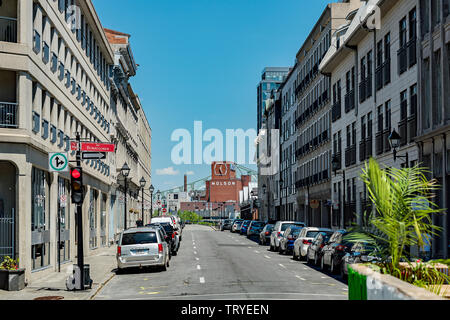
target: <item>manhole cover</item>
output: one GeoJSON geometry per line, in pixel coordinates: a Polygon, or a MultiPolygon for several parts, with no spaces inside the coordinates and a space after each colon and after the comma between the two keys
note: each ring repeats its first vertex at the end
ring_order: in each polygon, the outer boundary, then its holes
{"type": "Polygon", "coordinates": [[[43,297],[39,297],[32,300],[62,300],[65,298],[61,296],[45,296],[43,297]]]}

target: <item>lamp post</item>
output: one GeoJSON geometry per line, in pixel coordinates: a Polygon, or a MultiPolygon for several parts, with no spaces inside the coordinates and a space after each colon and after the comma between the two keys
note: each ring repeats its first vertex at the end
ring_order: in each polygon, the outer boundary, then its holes
{"type": "Polygon", "coordinates": [[[149,189],[149,191],[151,195],[151,201],[150,218],[149,222],[150,224],[153,214],[153,196],[154,188],[152,184],[149,189]]]}
{"type": "MultiPolygon", "coordinates": [[[[280,193],[280,215],[281,217],[281,212],[283,209],[282,199],[283,197],[282,192],[283,194],[283,184],[284,182],[282,178],[279,179],[280,193]]],[[[282,218],[285,219],[285,217],[282,218]]]]}
{"type": "Polygon", "coordinates": [[[124,230],[128,229],[127,228],[127,186],[127,179],[129,175],[131,169],[129,167],[126,162],[125,162],[122,168],[121,169],[121,173],[125,180],[125,188],[124,207],[124,230]]]}
{"type": "MultiPolygon", "coordinates": [[[[156,194],[157,194],[157,198],[159,202],[160,201],[160,197],[161,193],[159,189],[156,194]]],[[[158,217],[160,214],[160,205],[158,205],[158,217]]]]}
{"type": "Polygon", "coordinates": [[[389,136],[388,139],[392,149],[393,149],[394,163],[398,157],[399,158],[405,159],[406,163],[405,162],[406,167],[409,167],[409,157],[407,151],[406,154],[403,156],[401,156],[397,155],[397,148],[401,147],[400,146],[401,137],[393,128],[393,130],[389,136]]]}
{"type": "Polygon", "coordinates": [[[142,192],[142,203],[141,205],[142,209],[141,216],[142,225],[144,225],[144,188],[146,184],[146,181],[144,177],[143,176],[140,180],[140,184],[142,192]]]}
{"type": "MultiPolygon", "coordinates": [[[[346,183],[345,176],[345,170],[342,170],[343,180],[343,199],[342,203],[343,203],[341,210],[340,228],[343,229],[344,227],[344,223],[345,203],[345,181],[346,183]]],[[[337,175],[337,170],[338,170],[340,166],[340,162],[336,156],[333,156],[332,161],[332,170],[334,171],[335,175],[336,177],[337,175]]],[[[341,200],[340,198],[339,201],[341,200]]]]}

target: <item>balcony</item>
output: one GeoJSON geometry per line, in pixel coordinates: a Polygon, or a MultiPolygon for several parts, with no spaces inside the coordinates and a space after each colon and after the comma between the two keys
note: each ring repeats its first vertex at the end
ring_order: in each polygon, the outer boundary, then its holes
{"type": "Polygon", "coordinates": [[[332,111],[332,122],[334,122],[341,118],[341,102],[339,99],[337,102],[333,104],[332,111]]]}
{"type": "Polygon", "coordinates": [[[415,65],[417,61],[417,57],[416,38],[413,39],[412,39],[407,43],[408,57],[409,67],[411,67],[415,65]]]}
{"type": "Polygon", "coordinates": [[[389,141],[389,136],[391,132],[391,130],[389,129],[385,129],[383,132],[383,136],[384,152],[388,152],[392,149],[391,148],[389,141]]]}
{"type": "Polygon", "coordinates": [[[18,111],[18,104],[16,103],[12,103],[0,102],[0,128],[18,128],[18,119],[17,115],[18,111]]]}
{"type": "Polygon", "coordinates": [[[348,167],[352,165],[356,164],[356,144],[346,148],[345,153],[345,166],[348,167]]]}
{"type": "Polygon", "coordinates": [[[351,89],[345,96],[345,111],[346,113],[355,108],[355,93],[354,89],[351,89]]]}
{"type": "Polygon", "coordinates": [[[366,152],[365,159],[369,159],[372,155],[372,142],[373,140],[371,136],[367,138],[366,137],[365,150],[365,154],[366,152]]]}
{"type": "Polygon", "coordinates": [[[376,155],[379,155],[383,153],[383,132],[379,132],[377,133],[376,134],[376,138],[375,136],[376,142],[376,155]]]}
{"type": "Polygon", "coordinates": [[[0,41],[5,42],[17,43],[17,19],[8,17],[0,16],[0,41]]]}
{"type": "Polygon", "coordinates": [[[397,54],[398,62],[398,74],[400,75],[406,71],[407,71],[408,67],[408,56],[407,45],[405,45],[401,48],[400,48],[397,54]]]}

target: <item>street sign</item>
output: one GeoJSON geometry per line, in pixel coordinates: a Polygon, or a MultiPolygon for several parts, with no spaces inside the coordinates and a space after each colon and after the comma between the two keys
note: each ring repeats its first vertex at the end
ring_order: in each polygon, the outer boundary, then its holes
{"type": "Polygon", "coordinates": [[[115,152],[115,148],[116,148],[115,144],[107,143],[99,143],[85,142],[81,142],[81,151],[86,152],[115,152]]]}
{"type": "Polygon", "coordinates": [[[83,160],[90,159],[97,160],[101,160],[106,158],[106,153],[104,152],[82,152],[82,158],[83,160]]]}
{"type": "Polygon", "coordinates": [[[75,141],[71,141],[70,144],[71,151],[78,151],[78,143],[75,141]]]}
{"type": "Polygon", "coordinates": [[[60,207],[65,208],[67,205],[67,196],[65,194],[61,194],[63,195],[60,195],[60,207]]]}
{"type": "Polygon", "coordinates": [[[166,207],[165,209],[164,207],[162,210],[163,213],[166,213],[167,211],[166,207]]]}
{"type": "Polygon", "coordinates": [[[67,153],[49,153],[49,171],[52,172],[67,172],[69,168],[68,167],[68,157],[67,153]]]}

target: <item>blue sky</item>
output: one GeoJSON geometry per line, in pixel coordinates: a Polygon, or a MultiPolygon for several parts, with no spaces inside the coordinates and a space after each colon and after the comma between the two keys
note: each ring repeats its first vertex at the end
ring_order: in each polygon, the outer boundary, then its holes
{"type": "MultiPolygon", "coordinates": [[[[297,52],[311,29],[329,1],[321,0],[308,1],[304,0],[157,0],[92,0],[104,27],[131,34],[131,45],[136,61],[140,66],[137,75],[131,81],[135,91],[139,96],[152,129],[152,183],[156,189],[164,190],[182,185],[184,173],[189,172],[188,183],[210,175],[210,165],[175,165],[171,159],[171,150],[177,143],[171,141],[171,134],[176,129],[183,128],[193,133],[194,121],[203,121],[203,131],[212,128],[218,129],[225,135],[225,129],[256,129],[256,87],[260,79],[263,68],[267,66],[292,66],[297,52]],[[174,175],[158,175],[156,170],[172,167],[174,175]]],[[[204,142],[204,147],[210,143],[204,142]]]]}

